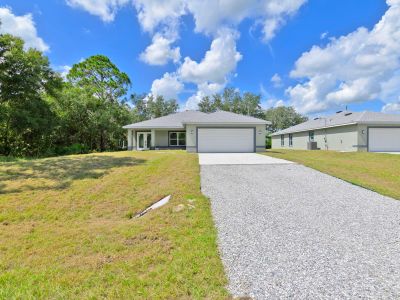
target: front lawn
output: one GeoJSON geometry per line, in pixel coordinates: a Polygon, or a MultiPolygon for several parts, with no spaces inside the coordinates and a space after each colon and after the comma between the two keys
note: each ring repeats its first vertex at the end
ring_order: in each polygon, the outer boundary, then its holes
{"type": "Polygon", "coordinates": [[[228,296],[225,288],[226,280],[216,246],[216,233],[211,216],[209,201],[200,193],[198,155],[178,151],[124,152],[70,156],[32,160],[21,160],[0,163],[0,299],[24,299],[50,298],[54,299],[111,298],[137,299],[178,298],[224,298],[228,296]],[[170,203],[137,219],[131,216],[168,194],[173,195],[170,203]],[[179,204],[185,205],[183,210],[175,211],[179,204]]]}
{"type": "Polygon", "coordinates": [[[345,153],[330,151],[313,151],[291,150],[277,150],[267,150],[266,155],[297,162],[320,171],[342,179],[352,183],[400,200],[400,155],[373,153],[367,153],[349,152],[345,153]]]}

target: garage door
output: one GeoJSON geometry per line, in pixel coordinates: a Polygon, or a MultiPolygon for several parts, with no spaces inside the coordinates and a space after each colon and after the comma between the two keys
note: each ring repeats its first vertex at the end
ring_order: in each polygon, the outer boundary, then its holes
{"type": "Polygon", "coordinates": [[[198,128],[198,152],[255,152],[255,146],[254,142],[255,132],[253,128],[198,128]]]}
{"type": "Polygon", "coordinates": [[[400,152],[400,128],[369,128],[368,144],[368,148],[370,152],[400,152]]]}

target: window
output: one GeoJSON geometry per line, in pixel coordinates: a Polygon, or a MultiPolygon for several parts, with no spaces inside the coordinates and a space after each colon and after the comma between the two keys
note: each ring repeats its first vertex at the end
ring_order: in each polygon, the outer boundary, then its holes
{"type": "Polygon", "coordinates": [[[283,148],[284,144],[284,135],[281,135],[281,145],[283,148]]]}
{"type": "Polygon", "coordinates": [[[314,141],[314,131],[309,131],[309,141],[314,141]]]}
{"type": "Polygon", "coordinates": [[[185,146],[186,144],[186,133],[184,132],[169,132],[169,146],[185,146]]]}
{"type": "Polygon", "coordinates": [[[292,147],[293,145],[293,134],[289,134],[289,147],[292,147]]]}

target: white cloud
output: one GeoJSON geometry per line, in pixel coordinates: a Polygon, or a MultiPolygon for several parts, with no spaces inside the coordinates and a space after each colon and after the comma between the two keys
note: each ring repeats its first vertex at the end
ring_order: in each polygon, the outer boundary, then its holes
{"type": "Polygon", "coordinates": [[[285,106],[285,102],[282,100],[278,100],[274,105],[274,107],[278,107],[285,106]]]}
{"type": "Polygon", "coordinates": [[[203,97],[212,95],[221,91],[222,91],[225,86],[225,84],[212,83],[202,83],[198,85],[198,89],[196,93],[189,97],[185,105],[185,109],[190,110],[194,110],[198,108],[198,104],[199,104],[203,97]]]}
{"type": "Polygon", "coordinates": [[[144,30],[148,32],[153,32],[159,25],[163,25],[171,30],[177,30],[178,20],[181,16],[185,14],[185,1],[181,0],[134,0],[134,4],[137,11],[138,17],[139,22],[144,30]]]}
{"type": "Polygon", "coordinates": [[[19,37],[25,41],[26,48],[35,48],[38,50],[45,52],[49,50],[49,46],[38,36],[37,32],[33,18],[31,14],[27,14],[22,16],[17,16],[13,14],[11,9],[6,7],[0,7],[0,18],[1,22],[0,29],[0,33],[6,33],[14,35],[19,37]]]}
{"type": "Polygon", "coordinates": [[[54,69],[58,72],[59,72],[62,78],[65,79],[69,72],[72,68],[72,67],[68,65],[64,65],[62,66],[55,66],[54,69]]]}
{"type": "Polygon", "coordinates": [[[322,34],[321,32],[320,38],[321,40],[325,39],[328,35],[328,32],[323,32],[322,34]]]}
{"type": "Polygon", "coordinates": [[[105,22],[109,22],[113,21],[118,10],[123,6],[131,2],[129,0],[66,0],[66,3],[70,6],[74,8],[79,8],[84,10],[95,16],[99,17],[105,22]]]}
{"type": "Polygon", "coordinates": [[[242,21],[247,18],[255,19],[257,24],[261,24],[263,28],[264,40],[268,41],[273,38],[277,31],[285,22],[286,18],[296,13],[307,0],[201,0],[134,0],[140,24],[145,31],[151,32],[158,26],[163,25],[169,27],[175,27],[179,22],[180,17],[187,14],[191,14],[195,21],[195,31],[214,35],[219,31],[221,27],[235,27],[242,21]]]}
{"type": "Polygon", "coordinates": [[[400,113],[400,102],[396,102],[398,103],[389,103],[383,106],[382,111],[382,112],[387,113],[400,113]]]}
{"type": "Polygon", "coordinates": [[[190,57],[185,57],[184,61],[178,72],[184,81],[199,84],[208,82],[221,84],[227,81],[227,75],[234,71],[238,62],[241,60],[242,56],[236,49],[236,42],[237,34],[234,32],[226,30],[221,30],[218,37],[212,41],[210,48],[206,53],[203,59],[199,62],[193,61],[190,57]]]}
{"type": "Polygon", "coordinates": [[[140,59],[150,65],[165,65],[170,59],[175,63],[179,62],[180,58],[180,47],[171,48],[171,44],[175,41],[167,38],[159,34],[157,34],[153,37],[152,44],[147,47],[144,52],[140,54],[140,59]]]}
{"type": "Polygon", "coordinates": [[[161,95],[168,100],[169,99],[177,99],[178,94],[183,90],[183,84],[175,74],[165,73],[162,78],[154,80],[152,84],[151,91],[152,94],[156,96],[161,95]]]}
{"type": "Polygon", "coordinates": [[[288,94],[293,105],[302,113],[314,113],[342,106],[348,103],[361,102],[376,99],[380,99],[387,103],[398,101],[398,96],[400,92],[400,74],[399,70],[400,64],[400,0],[388,0],[389,9],[378,23],[370,30],[362,27],[347,35],[332,39],[326,47],[313,46],[310,51],[303,53],[296,63],[291,73],[291,77],[305,79],[305,81],[287,89],[288,94]]]}
{"type": "MultiPolygon", "coordinates": [[[[151,65],[163,65],[170,61],[178,62],[180,58],[180,50],[177,46],[173,49],[172,45],[179,37],[179,28],[182,16],[192,16],[195,23],[195,31],[204,34],[211,36],[213,40],[210,48],[199,63],[186,56],[181,66],[176,72],[180,82],[192,82],[201,87],[213,85],[225,86],[230,76],[234,74],[237,64],[243,56],[236,49],[236,28],[244,19],[252,19],[254,24],[262,27],[263,40],[267,42],[273,38],[280,27],[285,23],[287,18],[295,14],[307,0],[66,0],[71,6],[83,8],[91,13],[100,17],[105,21],[110,21],[114,19],[117,9],[131,1],[132,1],[136,9],[139,23],[142,29],[153,36],[152,44],[148,46],[140,56],[142,60],[151,65]]],[[[199,90],[199,95],[205,91],[199,90]]]]}
{"type": "Polygon", "coordinates": [[[280,76],[278,76],[280,75],[276,73],[271,77],[271,81],[274,87],[277,88],[282,87],[283,83],[282,85],[282,80],[280,76]]]}

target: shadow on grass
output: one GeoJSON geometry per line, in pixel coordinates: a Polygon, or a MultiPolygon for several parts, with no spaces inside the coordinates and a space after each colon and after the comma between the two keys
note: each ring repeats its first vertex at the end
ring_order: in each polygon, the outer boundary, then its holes
{"type": "Polygon", "coordinates": [[[275,150],[266,150],[266,153],[283,154],[285,154],[285,152],[283,152],[275,150]]]}
{"type": "Polygon", "coordinates": [[[66,157],[50,159],[42,159],[27,161],[17,161],[9,165],[10,167],[0,171],[0,194],[15,193],[30,190],[59,190],[67,188],[76,180],[89,179],[97,179],[109,173],[114,168],[139,165],[146,162],[147,160],[131,157],[93,156],[89,156],[71,157],[66,157]],[[18,187],[7,189],[7,184],[3,183],[6,181],[20,181],[21,183],[18,187]],[[45,183],[50,181],[51,184],[45,183]]]}

